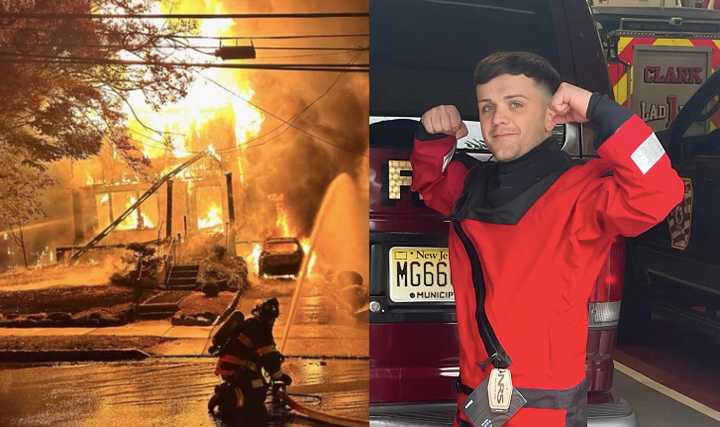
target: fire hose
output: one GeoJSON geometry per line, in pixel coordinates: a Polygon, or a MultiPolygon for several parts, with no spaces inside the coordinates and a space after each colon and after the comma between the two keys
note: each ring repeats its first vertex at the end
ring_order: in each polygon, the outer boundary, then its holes
{"type": "Polygon", "coordinates": [[[348,427],[364,427],[368,426],[368,421],[364,420],[328,414],[308,407],[296,401],[286,393],[284,398],[288,406],[305,417],[312,420],[318,421],[337,426],[348,427]]]}

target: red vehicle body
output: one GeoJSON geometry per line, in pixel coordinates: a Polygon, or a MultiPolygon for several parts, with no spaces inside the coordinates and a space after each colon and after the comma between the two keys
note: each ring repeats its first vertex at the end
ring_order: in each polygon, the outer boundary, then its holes
{"type": "MultiPolygon", "coordinates": [[[[409,159],[418,118],[431,106],[443,104],[457,105],[466,122],[478,121],[471,78],[475,62],[495,50],[528,50],[541,54],[552,62],[564,80],[597,92],[611,94],[606,63],[586,1],[507,1],[499,8],[496,2],[473,1],[451,2],[428,2],[413,0],[371,1],[371,19],[370,180],[370,385],[371,421],[395,425],[436,425],[449,423],[455,415],[456,379],[459,373],[457,334],[453,301],[413,302],[393,300],[390,287],[399,280],[390,277],[391,248],[446,248],[449,223],[440,215],[426,207],[416,194],[410,192],[411,174],[409,159]]],[[[589,425],[637,425],[634,413],[626,401],[611,396],[613,369],[612,354],[615,344],[625,269],[625,242],[618,238],[587,306],[590,324],[586,370],[589,383],[589,425]]],[[[557,142],[574,158],[594,157],[592,146],[593,131],[587,126],[568,125],[556,128],[557,142]]],[[[471,141],[458,149],[479,158],[489,158],[481,143],[471,141]]],[[[542,316],[543,308],[537,307],[538,316],[542,316]]]]}

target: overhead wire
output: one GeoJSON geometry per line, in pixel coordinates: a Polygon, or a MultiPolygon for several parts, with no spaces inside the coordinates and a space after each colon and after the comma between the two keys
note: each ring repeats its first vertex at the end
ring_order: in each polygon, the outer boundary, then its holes
{"type": "Polygon", "coordinates": [[[361,72],[365,73],[369,71],[369,64],[329,64],[325,63],[311,64],[283,63],[241,64],[209,63],[154,61],[142,61],[87,57],[68,57],[28,54],[19,54],[11,52],[0,52],[0,56],[4,56],[4,59],[0,59],[1,63],[27,63],[60,64],[131,65],[144,65],[193,68],[215,68],[261,70],[290,71],[355,72],[361,72]]]}
{"type": "MultiPolygon", "coordinates": [[[[203,46],[179,44],[181,45],[145,45],[139,46],[115,44],[102,44],[61,43],[57,44],[35,44],[31,47],[38,48],[56,47],[67,48],[102,48],[124,50],[132,50],[137,48],[170,49],[217,49],[221,47],[234,47],[231,45],[203,46]]],[[[370,49],[366,46],[269,46],[255,46],[251,46],[256,50],[298,50],[321,51],[367,51],[370,49]]],[[[27,52],[17,52],[20,53],[29,53],[27,52]]]]}
{"type": "MultiPolygon", "coordinates": [[[[213,79],[202,74],[198,73],[200,77],[212,83],[235,97],[240,99],[247,104],[261,111],[282,122],[286,125],[306,134],[310,137],[339,149],[366,156],[364,153],[361,153],[333,143],[308,131],[293,124],[294,120],[314,105],[331,91],[340,79],[343,73],[339,73],[325,92],[299,112],[287,120],[260,106],[254,103],[213,79]]],[[[245,141],[243,145],[241,146],[219,151],[220,152],[226,152],[255,147],[267,144],[269,142],[264,142],[259,144],[247,145],[249,141],[245,141]]],[[[266,133],[255,138],[251,141],[267,137],[271,134],[283,126],[281,125],[266,133]]],[[[362,52],[360,52],[353,57],[347,65],[352,65],[358,60],[362,52]]],[[[286,129],[280,132],[284,133],[286,129]]]]}
{"type": "Polygon", "coordinates": [[[314,53],[291,55],[263,55],[257,59],[287,59],[297,58],[320,57],[329,57],[347,54],[349,52],[335,52],[333,53],[314,53]]]}
{"type": "Polygon", "coordinates": [[[163,19],[195,19],[202,20],[206,19],[210,20],[219,19],[314,19],[337,18],[365,18],[369,17],[369,12],[321,12],[309,13],[305,12],[287,13],[233,13],[211,14],[133,14],[119,13],[115,14],[103,13],[39,13],[27,12],[9,13],[5,12],[0,14],[0,18],[9,19],[54,20],[85,19],[137,19],[141,20],[146,19],[152,20],[163,19]]]}
{"type": "MultiPolygon", "coordinates": [[[[246,35],[224,36],[192,35],[164,34],[154,34],[142,32],[135,32],[132,34],[151,36],[163,39],[174,39],[178,38],[185,39],[210,40],[284,40],[303,39],[326,38],[345,38],[370,37],[369,33],[324,34],[286,35],[256,35],[250,36],[246,35]]],[[[30,27],[20,27],[0,26],[0,31],[16,31],[21,30],[48,31],[48,28],[30,27]]]]}
{"type": "MultiPolygon", "coordinates": [[[[329,141],[293,124],[296,119],[322,99],[336,86],[343,74],[339,73],[334,80],[322,94],[300,111],[287,120],[272,113],[255,104],[226,87],[215,80],[201,74],[201,77],[213,83],[234,96],[239,98],[248,104],[283,122],[284,124],[310,136],[310,137],[329,145],[347,151],[364,156],[368,156],[366,154],[357,152],[346,147],[340,146],[329,141]]],[[[270,141],[252,145],[252,147],[262,146],[266,144],[270,141]]],[[[359,53],[349,62],[352,63],[359,58],[359,53]]],[[[267,135],[282,127],[282,125],[273,129],[266,134],[267,135]]],[[[228,151],[233,151],[241,147],[225,150],[228,151]]],[[[251,148],[249,146],[245,148],[251,148]]]]}
{"type": "MultiPolygon", "coordinates": [[[[293,123],[297,118],[327,95],[339,81],[342,74],[342,69],[338,69],[336,78],[328,87],[325,92],[288,120],[283,119],[283,118],[260,106],[255,104],[216,81],[202,74],[199,74],[202,78],[212,83],[257,109],[284,123],[265,134],[259,135],[257,137],[245,142],[244,146],[223,150],[222,152],[234,151],[238,149],[247,148],[251,148],[267,144],[270,141],[249,145],[246,143],[266,138],[284,125],[295,129],[307,135],[316,140],[337,148],[357,154],[364,154],[340,145],[338,145],[324,138],[314,134],[298,126],[293,123]]],[[[158,141],[153,139],[152,142],[157,143],[156,147],[171,150],[164,142],[158,141]]],[[[37,55],[27,54],[24,56],[43,58],[64,58],[45,55],[37,55]]],[[[345,66],[353,66],[362,51],[347,64],[335,64],[345,66]]],[[[10,55],[14,56],[14,53],[0,52],[0,55],[10,55]]],[[[288,129],[287,128],[281,131],[282,134],[288,129]]],[[[138,134],[137,130],[132,132],[138,134]]],[[[149,138],[146,134],[144,138],[149,138]]]]}
{"type": "MultiPolygon", "coordinates": [[[[144,138],[144,141],[138,141],[144,144],[147,143],[153,147],[165,149],[169,151],[173,151],[173,147],[172,147],[161,140],[156,139],[155,137],[141,132],[130,128],[127,128],[129,132],[139,137],[144,138]]],[[[184,134],[182,138],[185,138],[184,134]]]]}
{"type": "MultiPolygon", "coordinates": [[[[351,33],[347,34],[325,34],[303,35],[286,35],[246,36],[205,36],[199,35],[177,36],[169,36],[170,38],[175,37],[191,39],[227,40],[275,40],[300,39],[323,38],[346,38],[365,37],[369,37],[370,33],[351,33]]],[[[160,37],[164,39],[169,37],[160,37]]]]}
{"type": "MultiPolygon", "coordinates": [[[[339,146],[323,138],[313,134],[293,124],[296,119],[311,108],[331,92],[343,76],[340,72],[326,90],[301,110],[288,119],[284,119],[264,108],[252,102],[233,91],[217,81],[198,72],[199,76],[207,81],[216,85],[251,106],[269,115],[282,122],[282,124],[265,133],[243,142],[242,145],[231,148],[216,151],[219,153],[226,153],[263,146],[274,141],[265,141],[258,143],[253,142],[266,139],[279,130],[279,133],[274,137],[276,138],[291,128],[295,129],[310,136],[312,138],[340,149],[365,156],[365,153],[360,153],[355,150],[351,150],[346,147],[339,146]]],[[[186,150],[192,154],[196,154],[196,151],[186,150]]],[[[351,62],[355,61],[359,55],[357,55],[351,62]]],[[[170,148],[163,144],[163,148],[170,148]]]]}

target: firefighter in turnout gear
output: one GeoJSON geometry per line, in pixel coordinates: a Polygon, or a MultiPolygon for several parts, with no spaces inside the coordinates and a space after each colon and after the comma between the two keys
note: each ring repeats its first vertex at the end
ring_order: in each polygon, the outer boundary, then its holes
{"type": "Polygon", "coordinates": [[[642,120],[603,96],[560,81],[559,75],[544,58],[525,52],[498,52],[479,62],[474,77],[482,135],[496,161],[480,162],[456,150],[456,141],[469,133],[455,106],[436,106],[422,116],[411,158],[413,171],[412,188],[420,193],[426,205],[450,217],[449,242],[450,267],[455,294],[460,356],[456,426],[489,425],[511,427],[536,427],[583,426],[587,425],[585,367],[588,324],[588,301],[597,277],[607,259],[612,241],[618,236],[636,236],[660,222],[682,200],[684,187],[654,133],[642,120]],[[557,124],[592,121],[598,134],[595,145],[599,158],[579,164],[564,153],[550,135],[557,124]],[[474,391],[482,394],[476,399],[467,399],[474,391]]]}
{"type": "Polygon", "coordinates": [[[215,371],[223,380],[222,384],[216,386],[215,393],[210,400],[208,408],[212,414],[217,409],[219,417],[228,421],[230,425],[245,426],[266,426],[268,417],[265,405],[268,387],[263,375],[264,370],[274,383],[282,383],[285,387],[291,384],[291,377],[282,371],[283,355],[276,349],[272,331],[275,320],[279,315],[279,303],[275,297],[256,306],[252,311],[252,317],[245,319],[241,312],[235,311],[213,336],[213,344],[209,350],[211,354],[219,356],[215,371]]]}

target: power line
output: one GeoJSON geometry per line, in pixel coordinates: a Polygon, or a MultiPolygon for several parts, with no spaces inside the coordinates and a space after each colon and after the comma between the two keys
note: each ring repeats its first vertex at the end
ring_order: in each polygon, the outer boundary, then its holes
{"type": "Polygon", "coordinates": [[[171,67],[179,67],[190,68],[194,67],[203,68],[215,68],[261,70],[292,71],[351,72],[360,72],[367,73],[369,70],[369,64],[358,64],[350,66],[346,64],[301,64],[283,63],[275,64],[271,63],[255,64],[236,64],[174,62],[148,61],[118,60],[102,58],[82,57],[52,57],[45,59],[34,59],[26,55],[22,55],[11,53],[0,53],[3,56],[16,56],[4,59],[0,59],[0,63],[28,63],[51,64],[84,64],[107,65],[145,65],[171,67]]]}
{"type": "Polygon", "coordinates": [[[323,13],[255,13],[233,14],[91,14],[69,13],[0,13],[0,18],[15,19],[99,19],[229,19],[285,19],[289,18],[298,19],[335,18],[354,18],[369,17],[369,12],[325,12],[323,13]]]}
{"type": "MultiPolygon", "coordinates": [[[[169,146],[164,142],[155,138],[155,137],[138,131],[130,128],[126,128],[129,132],[143,138],[143,140],[138,142],[149,145],[156,148],[160,148],[164,149],[168,151],[173,151],[174,147],[169,146]]],[[[183,138],[186,137],[182,134],[183,138]]],[[[136,137],[130,137],[134,139],[136,137]]]]}
{"type": "Polygon", "coordinates": [[[327,57],[340,55],[344,55],[348,53],[347,51],[340,51],[332,53],[310,53],[306,54],[284,55],[262,55],[257,59],[269,59],[273,60],[278,59],[303,58],[312,57],[327,57]]]}
{"type": "MultiPolygon", "coordinates": [[[[128,128],[127,129],[129,132],[135,134],[144,138],[144,140],[137,142],[151,146],[159,149],[163,149],[170,152],[174,151],[174,147],[170,147],[164,142],[155,138],[156,137],[128,128]]],[[[264,139],[285,125],[284,123],[269,131],[243,142],[244,146],[242,147],[237,147],[222,150],[218,150],[218,153],[223,153],[235,151],[242,148],[252,148],[256,146],[264,145],[265,143],[249,145],[249,143],[264,139]]],[[[182,137],[183,139],[187,139],[187,136],[183,134],[163,132],[162,135],[171,134],[182,137]]],[[[202,151],[185,150],[188,154],[197,154],[202,151]]],[[[284,129],[287,130],[288,126],[284,129]]],[[[284,131],[279,132],[283,133],[284,131]]]]}
{"type": "MultiPolygon", "coordinates": [[[[255,137],[243,142],[243,145],[223,150],[218,150],[218,153],[226,153],[263,146],[273,141],[268,141],[252,144],[251,143],[262,139],[266,139],[272,134],[284,126],[288,126],[279,132],[282,134],[290,128],[293,128],[311,137],[311,138],[342,150],[355,154],[366,156],[364,153],[360,153],[356,151],[343,146],[338,145],[324,138],[318,136],[294,124],[294,121],[327,95],[336,85],[342,76],[339,72],[334,80],[323,93],[297,113],[287,120],[254,103],[239,95],[235,92],[213,79],[198,73],[200,77],[216,85],[244,102],[261,111],[284,123],[263,134],[255,137]]],[[[198,152],[187,150],[190,153],[194,154],[198,152]]],[[[163,148],[169,148],[163,144],[163,148]]],[[[357,55],[353,60],[357,60],[357,55]]]]}
{"type": "MultiPolygon", "coordinates": [[[[175,39],[179,38],[184,39],[224,40],[277,40],[300,39],[327,38],[345,38],[370,37],[370,33],[323,34],[287,35],[262,35],[248,36],[244,35],[230,36],[212,36],[196,35],[154,34],[137,32],[138,35],[148,35],[160,38],[166,38],[175,39]]],[[[48,31],[48,28],[26,27],[0,27],[0,31],[16,31],[21,30],[48,31]]]]}
{"type": "MultiPolygon", "coordinates": [[[[206,76],[200,74],[201,77],[218,86],[232,95],[238,98],[282,122],[286,125],[306,134],[312,138],[339,149],[353,153],[365,156],[365,154],[334,143],[322,137],[316,135],[298,126],[293,123],[298,117],[318,102],[330,92],[339,81],[341,74],[347,70],[340,68],[326,70],[338,73],[335,79],[321,95],[303,109],[288,120],[286,120],[279,116],[253,103],[216,81],[206,76]]],[[[264,145],[270,141],[252,145],[247,144],[251,142],[266,138],[271,134],[283,126],[282,124],[266,133],[244,142],[244,147],[237,147],[220,151],[223,152],[228,152],[243,148],[251,148],[264,145]]],[[[359,53],[349,64],[333,64],[345,67],[366,66],[368,64],[354,64],[354,62],[360,55],[359,53]]],[[[0,62],[22,62],[45,63],[49,61],[26,59],[22,61],[11,60],[0,60],[0,62]]],[[[153,139],[158,148],[171,149],[164,143],[153,139]]],[[[138,63],[141,61],[121,61],[124,62],[131,62],[138,63]]],[[[56,61],[63,63],[71,63],[67,61],[56,61]]],[[[129,130],[137,135],[137,131],[129,130]]],[[[0,52],[0,55],[8,53],[0,52]]],[[[211,64],[200,64],[203,65],[213,65],[211,64]]],[[[228,64],[217,64],[220,65],[230,65],[228,64]]],[[[232,64],[235,65],[245,65],[243,64],[232,64]]],[[[149,136],[141,134],[147,138],[149,136]]],[[[351,71],[359,71],[354,69],[351,71]]],[[[288,68],[281,68],[284,70],[288,68]]]]}
{"type": "MultiPolygon", "coordinates": [[[[298,130],[321,142],[328,144],[336,148],[356,154],[366,155],[332,143],[311,133],[291,124],[295,120],[329,93],[339,80],[337,78],[326,90],[326,91],[300,111],[287,120],[279,119],[284,123],[267,132],[243,142],[241,146],[237,146],[226,149],[216,150],[220,154],[230,153],[241,150],[257,148],[278,140],[276,139],[257,143],[257,141],[266,139],[281,128],[286,127],[275,136],[275,139],[291,128],[298,130]]],[[[144,138],[139,143],[170,152],[174,152],[174,147],[169,147],[164,143],[146,134],[130,129],[127,129],[132,133],[136,134],[144,138]]],[[[190,154],[197,154],[202,151],[184,150],[190,154]]],[[[204,75],[200,77],[206,78],[204,75]]]]}
{"type": "Polygon", "coordinates": [[[308,50],[331,51],[368,51],[370,47],[364,46],[366,47],[298,47],[276,46],[253,46],[257,50],[308,50]]]}
{"type": "MultiPolygon", "coordinates": [[[[325,139],[311,133],[293,124],[297,118],[327,95],[331,91],[341,78],[342,73],[339,73],[327,89],[317,98],[300,111],[287,120],[239,95],[230,89],[213,79],[198,72],[197,74],[202,78],[212,83],[251,106],[279,120],[288,126],[278,134],[282,134],[291,127],[308,135],[312,138],[318,140],[334,147],[340,149],[356,154],[367,156],[363,153],[360,153],[335,144],[325,139]]],[[[240,149],[249,149],[264,145],[273,141],[268,141],[257,144],[248,144],[251,142],[267,138],[284,125],[279,125],[266,133],[251,139],[243,142],[243,145],[228,149],[217,151],[220,153],[232,152],[240,149]]],[[[361,53],[357,53],[347,65],[352,65],[359,57],[361,53]]]]}
{"type": "Polygon", "coordinates": [[[279,35],[257,36],[205,36],[199,35],[177,36],[167,36],[170,37],[192,39],[203,39],[226,40],[267,40],[290,39],[328,38],[346,38],[365,37],[369,37],[370,33],[352,33],[348,34],[326,34],[304,35],[279,35]]]}
{"type": "MultiPolygon", "coordinates": [[[[301,132],[306,134],[315,139],[337,148],[356,154],[363,154],[343,146],[335,144],[328,140],[318,136],[298,126],[293,123],[298,117],[318,102],[330,92],[339,81],[342,75],[339,73],[335,79],[321,95],[303,109],[288,120],[282,118],[241,96],[232,90],[221,84],[215,80],[201,74],[199,75],[206,80],[212,83],[248,104],[283,122],[287,125],[301,132]]],[[[358,53],[348,65],[352,65],[359,56],[358,53]]],[[[266,143],[256,144],[255,146],[265,145],[266,143]]],[[[271,133],[279,128],[278,127],[267,133],[271,133]]]]}
{"type": "Polygon", "coordinates": [[[75,61],[87,63],[113,64],[126,65],[149,65],[172,66],[195,67],[216,67],[229,65],[230,66],[240,65],[244,67],[249,66],[251,67],[256,66],[260,67],[268,65],[287,67],[308,67],[319,66],[331,68],[360,67],[366,67],[370,64],[347,64],[343,63],[317,64],[297,64],[293,63],[281,64],[236,64],[206,63],[176,62],[128,60],[117,59],[97,57],[64,56],[27,53],[0,51],[0,56],[5,56],[25,58],[35,58],[66,61],[75,61]]]}
{"type": "MultiPolygon", "coordinates": [[[[178,45],[145,45],[141,46],[102,44],[69,44],[63,43],[61,44],[33,44],[32,47],[39,48],[57,47],[64,48],[97,48],[120,49],[129,50],[139,48],[168,49],[216,49],[220,46],[208,46],[186,45],[182,44],[178,45]]],[[[368,51],[370,47],[345,47],[341,46],[337,47],[318,47],[304,46],[300,47],[280,46],[252,46],[256,50],[293,50],[316,51],[368,51]]],[[[24,54],[22,51],[17,54],[24,54]]]]}

